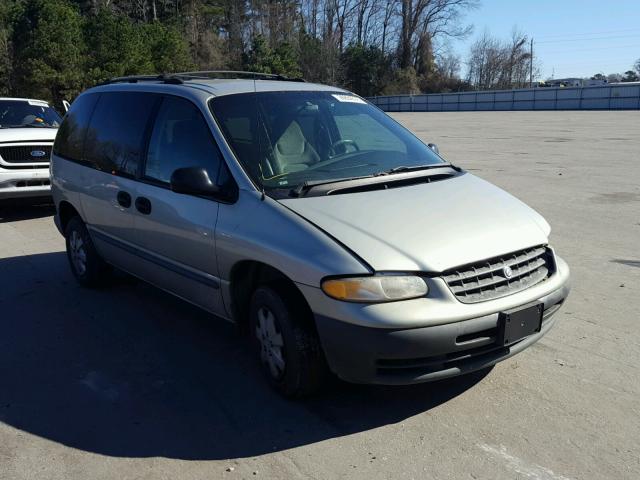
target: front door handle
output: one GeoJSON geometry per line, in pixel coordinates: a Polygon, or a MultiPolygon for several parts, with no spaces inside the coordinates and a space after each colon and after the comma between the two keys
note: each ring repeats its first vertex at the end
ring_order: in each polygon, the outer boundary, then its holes
{"type": "Polygon", "coordinates": [[[131,195],[128,193],[124,191],[118,191],[117,196],[117,201],[119,205],[125,208],[129,208],[131,206],[132,200],[131,195]]]}
{"type": "Polygon", "coordinates": [[[135,201],[135,205],[137,210],[141,213],[147,215],[151,213],[151,209],[152,209],[150,200],[144,197],[137,197],[135,201]]]}

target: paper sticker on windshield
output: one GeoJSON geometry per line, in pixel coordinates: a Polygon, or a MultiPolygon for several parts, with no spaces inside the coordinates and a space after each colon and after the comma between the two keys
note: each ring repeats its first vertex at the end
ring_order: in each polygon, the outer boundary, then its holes
{"type": "Polygon", "coordinates": [[[366,102],[360,98],[355,96],[350,95],[338,94],[332,94],[333,97],[340,102],[355,103],[366,104],[366,102]]]}
{"type": "Polygon", "coordinates": [[[34,106],[47,107],[49,106],[48,103],[41,101],[36,101],[30,100],[29,99],[28,104],[34,106]]]}

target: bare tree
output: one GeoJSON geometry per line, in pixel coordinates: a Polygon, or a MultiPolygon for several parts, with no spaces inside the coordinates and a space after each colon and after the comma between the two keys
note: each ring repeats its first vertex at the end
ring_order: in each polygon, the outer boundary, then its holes
{"type": "Polygon", "coordinates": [[[338,37],[338,46],[341,53],[343,51],[345,42],[345,35],[352,17],[356,12],[360,4],[363,0],[329,0],[329,7],[333,12],[333,19],[335,19],[335,25],[338,37]]]}
{"type": "Polygon", "coordinates": [[[439,36],[462,37],[470,32],[471,27],[459,25],[462,12],[477,6],[477,0],[401,0],[401,4],[398,14],[400,18],[400,37],[398,47],[398,62],[400,68],[406,68],[415,64],[415,55],[418,42],[428,34],[432,39],[439,36]]]}
{"type": "Polygon", "coordinates": [[[511,39],[507,42],[503,42],[486,32],[472,45],[468,62],[468,81],[478,89],[498,89],[521,88],[527,86],[529,81],[531,54],[528,48],[529,39],[525,34],[514,29],[511,39]]]}
{"type": "Polygon", "coordinates": [[[383,53],[386,53],[387,37],[390,23],[396,11],[398,0],[386,0],[384,10],[382,17],[382,32],[381,49],[383,53]]]}

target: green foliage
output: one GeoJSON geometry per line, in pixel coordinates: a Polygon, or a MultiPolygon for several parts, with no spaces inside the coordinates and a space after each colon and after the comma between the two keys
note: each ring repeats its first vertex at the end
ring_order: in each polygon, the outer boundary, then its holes
{"type": "MultiPolygon", "coordinates": [[[[0,0],[0,95],[27,96],[56,101],[71,100],[84,89],[113,77],[140,74],[165,73],[189,70],[242,69],[304,78],[310,81],[344,86],[364,96],[376,95],[383,92],[408,93],[446,87],[458,78],[448,74],[440,79],[439,64],[434,58],[430,34],[410,31],[406,47],[413,68],[398,70],[398,59],[385,52],[398,52],[398,41],[391,32],[397,31],[403,21],[398,11],[379,8],[370,0],[347,3],[324,0],[161,0],[0,0]],[[384,41],[374,34],[384,21],[384,41]]],[[[429,2],[408,2],[409,9],[424,8],[429,2]]],[[[380,2],[390,8],[394,2],[380,2]]]]}
{"type": "Polygon", "coordinates": [[[373,46],[367,47],[360,45],[350,45],[344,52],[341,57],[344,77],[343,82],[347,88],[356,92],[363,96],[373,96],[378,95],[383,91],[385,80],[389,75],[390,69],[390,62],[379,48],[373,46]]]}
{"type": "Polygon", "coordinates": [[[4,96],[9,95],[10,89],[10,78],[11,64],[9,54],[9,36],[7,31],[3,29],[0,29],[0,96],[4,96]]]}
{"type": "Polygon", "coordinates": [[[253,40],[251,49],[246,56],[245,63],[248,70],[261,73],[274,73],[271,68],[273,61],[273,53],[264,37],[258,36],[253,40]]]}
{"type": "Polygon", "coordinates": [[[183,36],[177,28],[157,22],[146,24],[135,24],[128,18],[106,9],[101,9],[97,14],[89,19],[85,26],[85,34],[89,53],[86,79],[88,84],[94,84],[118,76],[185,71],[194,67],[189,54],[189,46],[183,36]]]}
{"type": "Polygon", "coordinates": [[[625,72],[623,79],[622,77],[622,82],[632,82],[639,81],[640,79],[640,78],[637,73],[632,70],[630,70],[625,72]]]}
{"type": "Polygon", "coordinates": [[[89,84],[98,83],[113,77],[136,74],[148,73],[152,71],[150,61],[144,50],[144,45],[138,29],[125,17],[117,15],[110,10],[102,9],[94,16],[89,18],[85,25],[84,31],[88,50],[91,54],[87,56],[87,75],[86,80],[89,84]]]}
{"type": "Polygon", "coordinates": [[[298,53],[292,45],[286,42],[281,43],[274,50],[269,46],[266,40],[263,36],[257,36],[253,41],[251,49],[245,57],[245,65],[247,70],[262,73],[275,74],[279,74],[294,78],[300,77],[302,73],[298,61],[298,53]]]}
{"type": "Polygon", "coordinates": [[[78,10],[65,0],[26,0],[17,16],[13,29],[12,42],[14,49],[14,61],[13,82],[21,95],[37,97],[59,101],[65,98],[71,98],[79,93],[83,86],[85,51],[82,27],[82,19],[78,10]]]}
{"type": "Polygon", "coordinates": [[[0,96],[9,94],[10,90],[11,60],[11,55],[10,51],[11,47],[11,8],[12,6],[9,1],[0,3],[0,96]]]}
{"type": "Polygon", "coordinates": [[[341,66],[338,46],[329,42],[324,42],[320,39],[309,34],[301,30],[298,41],[299,49],[299,63],[303,78],[309,81],[334,84],[338,82],[341,66]]]}
{"type": "Polygon", "coordinates": [[[162,73],[177,72],[191,70],[194,66],[189,53],[189,46],[184,38],[176,27],[155,22],[154,23],[146,24],[140,29],[142,33],[142,41],[145,47],[144,51],[150,61],[149,70],[156,73],[162,73]]]}
{"type": "Polygon", "coordinates": [[[57,102],[63,99],[72,100],[82,89],[113,77],[127,75],[182,71],[193,68],[188,42],[178,26],[156,22],[145,24],[137,24],[130,18],[103,7],[94,14],[83,18],[75,6],[68,0],[24,0],[16,3],[14,8],[4,3],[0,4],[0,93],[48,99],[57,102]]]}
{"type": "Polygon", "coordinates": [[[396,70],[391,81],[383,88],[383,95],[406,94],[417,94],[421,92],[418,84],[419,78],[412,66],[407,68],[396,70]]]}

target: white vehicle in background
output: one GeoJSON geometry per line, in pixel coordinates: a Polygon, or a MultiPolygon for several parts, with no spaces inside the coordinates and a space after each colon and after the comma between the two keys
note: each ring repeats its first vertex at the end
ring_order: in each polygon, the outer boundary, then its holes
{"type": "Polygon", "coordinates": [[[49,164],[52,146],[62,118],[46,101],[30,99],[0,97],[0,200],[9,198],[50,196],[49,164]]]}

